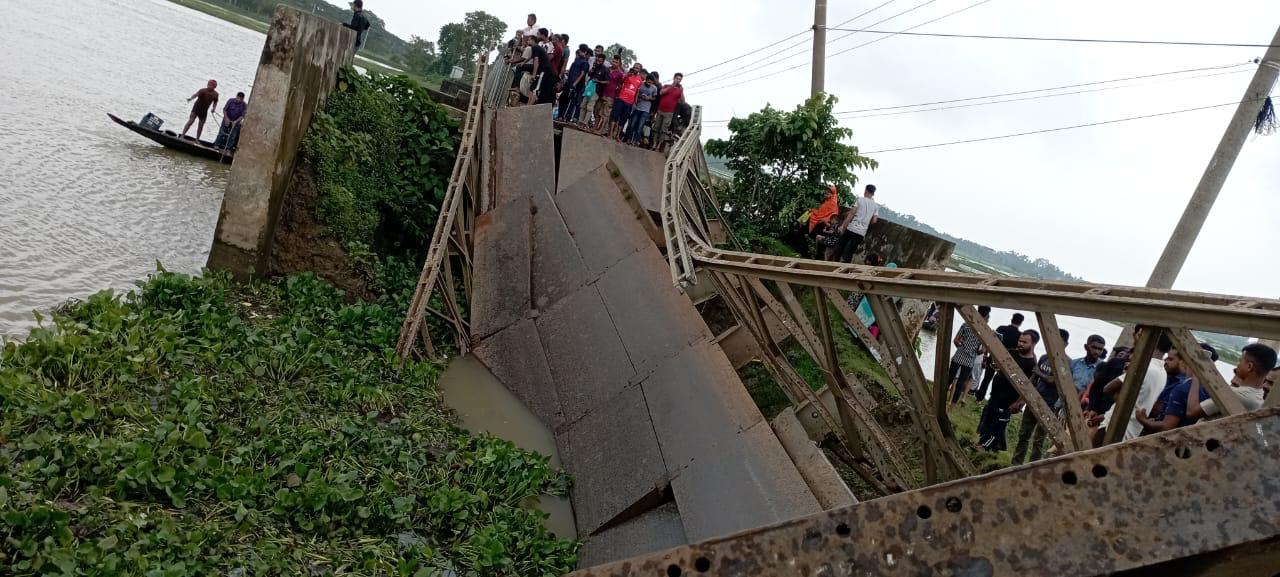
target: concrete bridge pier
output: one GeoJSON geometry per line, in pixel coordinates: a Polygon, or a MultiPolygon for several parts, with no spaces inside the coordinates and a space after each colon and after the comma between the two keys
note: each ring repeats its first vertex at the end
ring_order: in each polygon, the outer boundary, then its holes
{"type": "Polygon", "coordinates": [[[261,56],[237,152],[225,193],[207,266],[212,269],[226,269],[241,279],[266,272],[274,229],[302,139],[310,125],[314,112],[321,107],[335,83],[338,69],[352,62],[355,34],[337,23],[283,5],[276,8],[261,56]]]}

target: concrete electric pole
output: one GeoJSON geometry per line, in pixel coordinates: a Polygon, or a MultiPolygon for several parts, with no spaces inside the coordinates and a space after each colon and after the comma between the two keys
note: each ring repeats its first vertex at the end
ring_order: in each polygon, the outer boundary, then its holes
{"type": "Polygon", "coordinates": [[[825,92],[826,29],[827,25],[827,0],[816,0],[813,33],[813,56],[812,73],[811,96],[825,92]]]}
{"type": "Polygon", "coordinates": [[[1147,287],[1168,289],[1172,287],[1202,227],[1254,124],[1258,113],[1280,74],[1280,28],[1272,41],[1238,107],[1166,247],[1148,281],[1147,287]]]}
{"type": "MultiPolygon", "coordinates": [[[[1280,28],[1274,37],[1207,167],[1154,269],[1146,286],[1150,288],[1171,289],[1181,270],[1255,122],[1259,112],[1280,74],[1280,28]]],[[[1129,344],[1132,340],[1132,329],[1127,327],[1121,337],[1121,344],[1129,344]]]]}

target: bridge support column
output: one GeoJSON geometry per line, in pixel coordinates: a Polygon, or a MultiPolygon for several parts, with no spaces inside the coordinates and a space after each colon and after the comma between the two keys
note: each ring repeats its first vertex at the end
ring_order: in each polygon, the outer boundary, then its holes
{"type": "Polygon", "coordinates": [[[321,107],[335,82],[338,69],[351,62],[354,54],[354,34],[339,24],[290,8],[279,6],[275,12],[261,56],[237,152],[225,193],[207,266],[212,269],[225,269],[242,279],[267,272],[274,228],[301,142],[316,110],[321,107]]]}

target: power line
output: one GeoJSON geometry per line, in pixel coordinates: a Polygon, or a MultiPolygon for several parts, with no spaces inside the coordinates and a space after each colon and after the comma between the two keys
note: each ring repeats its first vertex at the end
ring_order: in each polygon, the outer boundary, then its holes
{"type": "Polygon", "coordinates": [[[1155,45],[1221,47],[1270,48],[1280,47],[1268,44],[1228,43],[1181,41],[1165,41],[1143,40],[1046,37],[960,34],[930,33],[915,33],[904,31],[886,31],[867,29],[855,29],[831,28],[830,30],[876,34],[952,38],[985,39],[1064,42],[1155,45]]]}
{"type": "MultiPolygon", "coordinates": [[[[847,120],[899,115],[923,112],[939,111],[982,106],[996,104],[1026,101],[1097,92],[1144,86],[1154,83],[1144,83],[1138,84],[1102,87],[1061,93],[1047,94],[1000,100],[910,110],[903,110],[841,117],[847,120]]],[[[1242,73],[1250,70],[1237,70],[1165,80],[1160,82],[1171,82],[1242,73]]]]}
{"type": "MultiPolygon", "coordinates": [[[[736,83],[714,87],[701,92],[710,92],[745,84],[804,67],[809,63],[802,63],[795,66],[779,70],[736,83]]],[[[993,0],[981,0],[973,4],[919,24],[904,29],[904,31],[912,30],[958,14],[985,4],[993,0]]],[[[891,37],[886,36],[828,55],[827,60],[891,37]]],[[[690,92],[699,92],[691,89],[690,92]]]]}
{"type": "Polygon", "coordinates": [[[807,28],[797,33],[772,43],[742,54],[724,61],[696,70],[685,75],[686,78],[693,75],[722,66],[723,65],[739,60],[762,50],[764,50],[810,32],[812,28],[807,28]]]}
{"type": "Polygon", "coordinates": [[[1106,84],[1196,72],[1227,69],[1257,63],[1255,60],[1240,63],[1228,64],[1141,75],[1115,79],[1082,83],[988,95],[936,101],[913,104],[861,109],[838,111],[836,115],[870,112],[946,104],[1012,96],[1106,84]]]}
{"type": "MultiPolygon", "coordinates": [[[[712,83],[732,77],[740,71],[747,71],[760,69],[803,54],[805,50],[788,54],[784,54],[793,49],[804,45],[807,41],[801,41],[779,50],[780,56],[776,54],[774,59],[763,63],[749,63],[702,82],[703,85],[712,83]]],[[[836,27],[843,26],[877,10],[897,0],[886,0],[880,4],[835,25],[836,27]]],[[[828,45],[855,34],[856,33],[847,33],[836,38],[827,41],[828,45]]],[[[876,26],[887,20],[881,20],[870,26],[876,26]]],[[[748,53],[738,57],[741,58],[752,54],[748,53]]],[[[938,0],[929,0],[927,4],[938,0]]]]}
{"type": "MultiPolygon", "coordinates": [[[[1021,98],[978,103],[965,106],[957,106],[916,110],[901,110],[924,107],[991,99],[1084,87],[1169,76],[1188,73],[1221,70],[1258,64],[1256,60],[1238,63],[1228,64],[1133,76],[1129,77],[1027,90],[911,104],[839,111],[832,114],[848,118],[861,118],[937,110],[941,110],[1028,100],[1142,86],[1150,84],[1146,83],[1038,96],[1030,98],[1021,98]],[[886,114],[870,114],[863,116],[847,116],[857,114],[883,111],[900,111],[886,114]]],[[[1172,79],[1168,81],[1177,81],[1240,73],[1246,70],[1235,70],[1214,74],[1208,74],[1172,79]]],[[[704,124],[719,124],[728,123],[731,119],[705,120],[704,124]]]]}
{"type": "MultiPolygon", "coordinates": [[[[860,153],[865,155],[923,149],[1004,139],[1069,130],[1082,128],[1099,126],[1172,115],[1223,107],[1240,105],[1240,101],[1225,103],[1178,110],[1132,117],[1075,125],[1025,132],[995,136],[923,145],[896,148],[865,152],[860,153]]],[[[1253,99],[1254,102],[1262,99],[1253,99]]]]}

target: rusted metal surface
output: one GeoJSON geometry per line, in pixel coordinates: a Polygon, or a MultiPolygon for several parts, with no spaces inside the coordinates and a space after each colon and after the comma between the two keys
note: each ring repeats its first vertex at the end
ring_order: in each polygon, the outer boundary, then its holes
{"type": "MultiPolygon", "coordinates": [[[[884,498],[785,523],[573,573],[572,577],[605,577],[682,575],[733,576],[996,576],[1049,575],[1057,577],[1097,576],[1165,564],[1177,576],[1178,558],[1194,563],[1215,551],[1254,544],[1263,546],[1280,532],[1280,409],[1271,409],[1193,426],[1154,436],[884,498]]],[[[1278,556],[1272,547],[1261,565],[1274,567],[1278,556]]]]}

